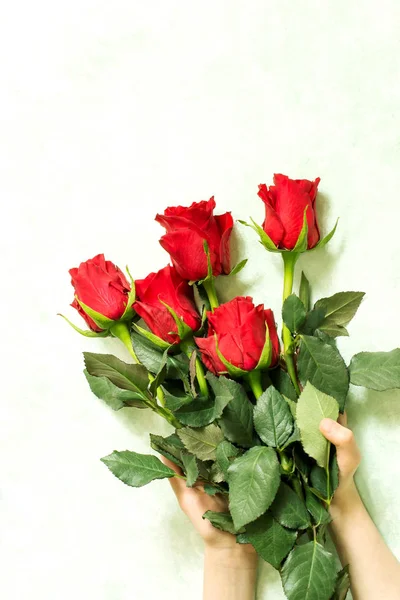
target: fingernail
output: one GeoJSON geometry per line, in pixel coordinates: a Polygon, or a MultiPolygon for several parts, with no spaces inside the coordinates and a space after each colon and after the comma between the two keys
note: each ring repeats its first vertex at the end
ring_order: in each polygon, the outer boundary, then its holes
{"type": "Polygon", "coordinates": [[[320,426],[324,431],[328,433],[331,432],[335,424],[335,423],[332,419],[328,418],[325,418],[321,421],[320,426]]]}

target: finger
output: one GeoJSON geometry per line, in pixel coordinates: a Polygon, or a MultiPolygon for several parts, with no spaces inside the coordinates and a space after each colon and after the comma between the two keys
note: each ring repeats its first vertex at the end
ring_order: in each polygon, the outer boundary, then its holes
{"type": "Polygon", "coordinates": [[[352,431],[348,428],[333,420],[325,417],[320,423],[320,430],[327,439],[336,446],[337,452],[337,458],[341,472],[346,475],[355,472],[360,461],[360,453],[352,431]]]}
{"type": "Polygon", "coordinates": [[[347,422],[348,422],[347,418],[347,414],[345,410],[343,414],[340,413],[338,418],[338,422],[342,425],[346,427],[347,427],[347,422]]]}
{"type": "MultiPolygon", "coordinates": [[[[179,501],[182,494],[186,489],[186,483],[184,480],[177,477],[169,477],[169,481],[174,492],[179,501]]],[[[179,475],[183,476],[183,472],[180,467],[170,460],[163,456],[161,456],[161,461],[167,466],[173,470],[179,475]]]]}

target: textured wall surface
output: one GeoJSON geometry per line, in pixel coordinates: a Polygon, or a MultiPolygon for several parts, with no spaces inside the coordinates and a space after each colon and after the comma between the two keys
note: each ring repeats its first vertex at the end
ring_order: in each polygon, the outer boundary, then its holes
{"type": "MultiPolygon", "coordinates": [[[[113,478],[99,459],[116,448],[148,452],[148,431],[168,435],[169,427],[147,411],[123,410],[115,414],[91,393],[83,374],[82,351],[111,352],[129,361],[129,356],[116,340],[88,340],[75,333],[56,313],[61,311],[79,323],[79,316],[68,306],[72,299],[68,269],[101,252],[138,278],[167,264],[167,256],[157,243],[162,230],[152,218],[167,205],[185,204],[215,196],[220,213],[231,209],[235,218],[262,218],[263,206],[256,194],[258,183],[271,182],[273,171],[306,178],[322,177],[317,205],[325,234],[340,215],[338,232],[328,247],[298,261],[313,285],[314,299],[342,290],[362,290],[367,294],[350,329],[351,337],[338,342],[347,362],[359,350],[389,350],[399,345],[400,95],[400,7],[396,0],[358,2],[302,0],[193,1],[77,0],[62,2],[16,0],[3,6],[0,26],[1,98],[0,125],[0,194],[2,210],[1,252],[2,378],[0,509],[2,564],[0,595],[5,600],[108,600],[201,598],[202,543],[178,508],[166,480],[135,491],[113,478]]],[[[375,393],[352,387],[348,405],[349,418],[364,455],[356,480],[367,506],[390,547],[400,557],[398,505],[400,490],[400,392],[375,393]]],[[[252,231],[236,226],[234,257],[250,257],[250,264],[241,274],[218,285],[223,300],[243,291],[274,309],[280,325],[281,259],[262,250],[252,231]]],[[[279,600],[284,597],[276,571],[264,563],[260,568],[258,599],[279,600]]]]}

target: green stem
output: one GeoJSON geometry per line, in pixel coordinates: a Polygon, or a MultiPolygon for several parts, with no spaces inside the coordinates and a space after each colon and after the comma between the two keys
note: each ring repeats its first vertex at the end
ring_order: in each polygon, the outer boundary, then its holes
{"type": "Polygon", "coordinates": [[[152,407],[154,411],[165,419],[176,429],[182,428],[183,427],[181,423],[180,423],[169,409],[163,407],[158,405],[155,405],[152,407]]]}
{"type": "Polygon", "coordinates": [[[214,309],[219,307],[219,303],[215,288],[214,277],[212,277],[206,281],[203,282],[203,286],[207,294],[210,304],[212,312],[214,309]]]}
{"type": "Polygon", "coordinates": [[[203,366],[199,358],[197,356],[196,361],[196,375],[199,386],[201,393],[203,397],[208,398],[209,394],[208,386],[207,383],[204,372],[203,366]]]}
{"type": "MultiPolygon", "coordinates": [[[[196,376],[202,397],[209,398],[209,391],[207,383],[204,372],[203,366],[199,357],[196,357],[196,376]]],[[[195,349],[193,349],[194,342],[193,337],[181,340],[180,346],[181,350],[187,355],[190,361],[192,356],[195,349]]]]}
{"type": "MultiPolygon", "coordinates": [[[[292,334],[285,324],[283,322],[282,334],[282,338],[284,346],[284,356],[288,372],[297,394],[300,395],[301,391],[297,379],[293,353],[292,341],[292,334]]],[[[283,302],[285,301],[288,296],[292,293],[295,265],[299,257],[299,253],[286,251],[288,252],[282,252],[282,256],[284,264],[284,279],[283,302]]]]}
{"type": "Polygon", "coordinates": [[[327,452],[325,468],[327,480],[327,504],[329,508],[329,506],[331,501],[330,480],[330,470],[329,466],[330,458],[330,450],[331,444],[332,443],[328,442],[327,447],[327,452]]]}
{"type": "Polygon", "coordinates": [[[251,388],[254,395],[257,400],[263,393],[263,391],[261,381],[261,372],[259,371],[251,371],[245,376],[251,388]]]}

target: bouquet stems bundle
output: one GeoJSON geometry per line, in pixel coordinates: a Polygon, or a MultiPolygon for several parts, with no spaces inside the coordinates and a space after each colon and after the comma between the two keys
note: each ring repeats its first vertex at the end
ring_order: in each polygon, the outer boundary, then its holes
{"type": "MultiPolygon", "coordinates": [[[[345,598],[349,585],[347,568],[337,573],[334,557],[325,547],[330,516],[328,510],[338,484],[338,466],[334,449],[319,430],[319,422],[326,417],[336,420],[344,410],[350,384],[381,390],[400,388],[400,348],[387,352],[359,352],[347,366],[337,347],[337,337],[348,336],[347,326],[363,300],[364,292],[345,291],[311,302],[310,285],[303,271],[298,290],[292,290],[296,265],[300,254],[317,251],[332,239],[337,225],[322,239],[317,222],[316,200],[319,181],[291,180],[283,175],[274,175],[274,186],[260,185],[258,194],[265,204],[264,224],[239,222],[254,229],[266,251],[283,257],[282,331],[279,337],[273,311],[243,295],[220,305],[214,279],[238,273],[247,263],[245,259],[233,268],[230,263],[230,236],[234,224],[231,214],[214,215],[215,199],[169,208],[155,219],[167,230],[159,242],[168,253],[172,264],[135,282],[127,268],[128,280],[121,270],[101,254],[69,270],[75,294],[72,304],[90,327],[84,331],[67,320],[80,333],[88,337],[116,336],[128,350],[135,363],[125,363],[113,355],[84,352],[85,375],[93,393],[116,411],[124,407],[150,409],[168,421],[175,430],[167,438],[150,434],[150,447],[179,466],[189,488],[201,480],[208,495],[221,494],[227,498],[228,512],[207,511],[204,516],[213,526],[236,535],[238,543],[251,543],[263,559],[280,571],[287,599],[327,600],[345,598]]],[[[116,451],[101,459],[114,475],[126,484],[137,488],[155,480],[178,475],[153,454],[139,454],[131,450],[116,451]]]]}

